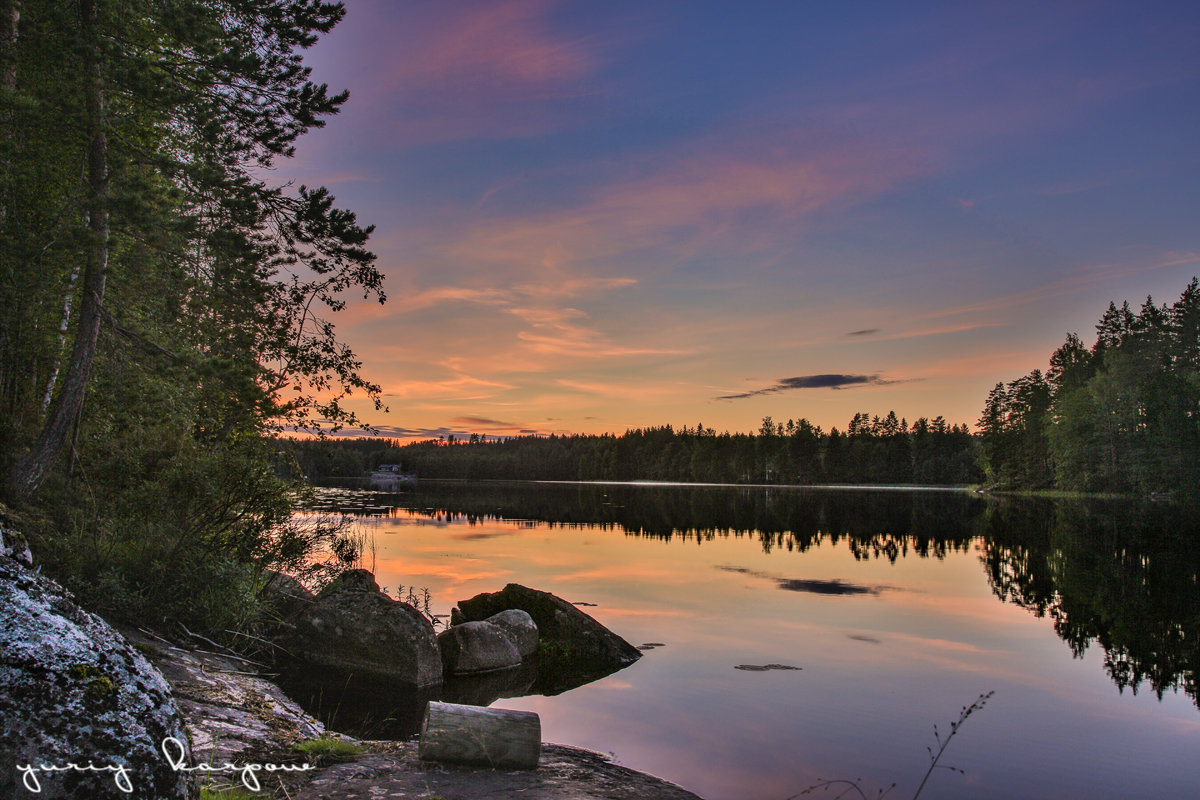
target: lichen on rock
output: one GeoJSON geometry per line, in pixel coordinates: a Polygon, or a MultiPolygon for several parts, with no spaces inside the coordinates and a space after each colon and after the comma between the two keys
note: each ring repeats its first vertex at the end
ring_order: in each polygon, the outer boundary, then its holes
{"type": "Polygon", "coordinates": [[[313,667],[340,672],[359,680],[383,680],[422,688],[442,684],[442,664],[432,624],[414,606],[390,598],[380,590],[371,573],[365,570],[350,570],[339,577],[297,613],[291,626],[280,637],[281,643],[296,660],[313,667]]]}
{"type": "Polygon", "coordinates": [[[114,629],[98,617],[79,608],[66,590],[11,558],[0,556],[0,691],[0,798],[133,798],[137,800],[174,800],[194,797],[191,777],[172,769],[159,750],[168,736],[187,743],[183,722],[168,685],[160,673],[114,629]],[[64,771],[21,770],[26,764],[64,767],[64,771]],[[118,779],[121,774],[129,779],[124,789],[118,779]],[[68,767],[94,765],[93,771],[68,767]],[[29,791],[31,782],[41,791],[29,791]]]}

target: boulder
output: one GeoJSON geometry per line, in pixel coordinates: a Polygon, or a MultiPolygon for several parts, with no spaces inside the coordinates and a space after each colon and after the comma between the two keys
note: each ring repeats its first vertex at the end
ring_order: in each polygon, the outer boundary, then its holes
{"type": "Polygon", "coordinates": [[[283,623],[291,623],[315,601],[315,595],[293,577],[279,572],[269,570],[265,573],[263,585],[260,591],[260,597],[274,620],[283,623]]]}
{"type": "Polygon", "coordinates": [[[539,640],[538,629],[532,617],[525,611],[518,609],[508,609],[490,617],[485,621],[504,630],[512,640],[522,658],[528,658],[537,652],[539,640]]]}
{"type": "Polygon", "coordinates": [[[183,720],[165,678],[115,630],[98,617],[79,608],[66,590],[11,558],[0,556],[0,727],[0,798],[133,798],[159,800],[195,797],[190,774],[174,770],[161,749],[169,738],[181,743],[183,763],[193,764],[183,720]],[[40,771],[39,765],[65,768],[62,772],[40,771]],[[69,768],[91,763],[95,771],[69,768]]]}
{"type": "Polygon", "coordinates": [[[381,590],[370,571],[363,569],[353,569],[343,572],[321,590],[320,597],[340,592],[354,591],[380,594],[381,590]]]}
{"type": "Polygon", "coordinates": [[[442,683],[442,665],[432,624],[417,609],[406,603],[394,600],[381,592],[370,573],[364,570],[353,570],[340,577],[324,589],[294,619],[294,629],[282,635],[282,643],[292,657],[310,666],[331,670],[361,679],[394,682],[416,687],[432,686],[442,683]]]}
{"type": "MultiPolygon", "coordinates": [[[[623,668],[642,656],[639,650],[570,603],[550,593],[533,589],[517,584],[509,584],[499,592],[480,594],[468,600],[460,601],[454,617],[457,623],[483,620],[511,609],[518,609],[527,613],[536,625],[539,637],[538,657],[541,665],[542,677],[556,676],[554,680],[577,685],[623,668]]],[[[553,693],[557,685],[541,687],[545,693],[553,693]]]]}
{"type": "MultiPolygon", "coordinates": [[[[25,566],[33,567],[33,558],[27,542],[23,535],[15,530],[3,526],[3,516],[0,516],[0,558],[11,558],[25,566]]],[[[1,513],[4,506],[0,506],[1,513]]]]}
{"type": "Polygon", "coordinates": [[[437,636],[437,640],[445,672],[456,675],[480,673],[512,668],[520,665],[522,657],[515,643],[504,629],[487,621],[473,621],[450,627],[437,636]]]}

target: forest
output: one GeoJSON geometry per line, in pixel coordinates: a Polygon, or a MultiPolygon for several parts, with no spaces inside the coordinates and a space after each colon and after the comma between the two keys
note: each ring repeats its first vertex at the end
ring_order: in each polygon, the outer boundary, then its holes
{"type": "Polygon", "coordinates": [[[324,189],[290,185],[273,171],[286,164],[298,138],[336,114],[348,97],[313,80],[301,54],[343,18],[343,5],[312,0],[121,0],[3,0],[0,4],[0,491],[10,526],[24,531],[47,570],[66,583],[86,604],[149,622],[172,615],[221,631],[252,613],[256,581],[264,569],[303,565],[331,531],[300,529],[290,520],[299,487],[275,474],[271,433],[358,422],[341,404],[350,391],[378,400],[378,388],[360,374],[358,359],[337,337],[331,318],[351,295],[384,299],[381,276],[366,245],[371,232],[324,189]]]}
{"type": "Polygon", "coordinates": [[[1138,312],[1111,302],[1096,325],[1097,337],[1090,349],[1074,332],[1050,355],[1048,368],[996,386],[988,394],[974,433],[964,424],[948,424],[944,418],[920,418],[911,424],[891,411],[882,417],[855,412],[843,432],[835,427],[826,432],[806,419],[777,422],[768,416],[754,433],[718,433],[705,425],[635,429],[620,434],[517,437],[495,440],[477,434],[401,445],[382,439],[295,441],[285,444],[291,465],[312,480],[364,476],[381,463],[396,463],[421,477],[450,479],[647,480],[722,483],[980,485],[996,490],[1037,490],[1170,496],[1193,500],[1200,485],[1200,285],[1194,277],[1172,305],[1157,305],[1148,297],[1138,312]]]}
{"type": "Polygon", "coordinates": [[[1149,296],[1136,313],[1127,303],[1109,305],[1096,326],[1097,338],[1090,348],[1074,333],[1050,356],[1047,371],[1036,370],[1009,383],[998,383],[989,393],[979,422],[980,460],[990,484],[1012,487],[1053,488],[1069,491],[1149,494],[1164,493],[1195,497],[1200,481],[1200,285],[1194,277],[1172,305],[1156,305],[1149,296]]]}
{"type": "Polygon", "coordinates": [[[857,412],[844,433],[833,427],[828,433],[804,419],[777,423],[768,416],[754,433],[720,433],[701,424],[676,430],[672,425],[630,430],[620,435],[525,436],[492,441],[478,435],[397,446],[384,439],[293,441],[289,446],[297,468],[312,480],[361,476],[382,463],[396,463],[422,477],[459,479],[596,480],[648,480],[720,483],[778,483],[801,484],[840,483],[959,485],[980,481],[983,474],[975,463],[976,441],[965,424],[951,425],[942,418],[916,420],[911,426],[892,411],[882,418],[857,412]]]}

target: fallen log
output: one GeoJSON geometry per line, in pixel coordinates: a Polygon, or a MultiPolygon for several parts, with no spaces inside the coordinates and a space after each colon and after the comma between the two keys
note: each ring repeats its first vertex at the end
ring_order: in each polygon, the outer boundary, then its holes
{"type": "Polygon", "coordinates": [[[533,712],[478,707],[432,701],[428,704],[421,728],[418,753],[421,760],[472,764],[501,769],[536,769],[539,760],[541,740],[539,715],[533,712]]]}

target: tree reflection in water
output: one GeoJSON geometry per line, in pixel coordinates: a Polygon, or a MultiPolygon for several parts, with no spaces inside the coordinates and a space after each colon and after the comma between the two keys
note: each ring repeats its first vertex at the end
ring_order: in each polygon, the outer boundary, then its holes
{"type": "Polygon", "coordinates": [[[799,487],[706,487],[665,485],[429,482],[408,493],[384,496],[335,491],[324,496],[325,507],[363,515],[415,514],[442,521],[526,520],[556,527],[592,526],[623,531],[626,536],[698,543],[729,537],[756,540],[763,550],[805,551],[818,546],[845,543],[857,559],[939,558],[977,546],[996,597],[1052,619],[1055,630],[1078,658],[1095,642],[1104,649],[1106,670],[1121,691],[1149,684],[1160,698],[1168,690],[1181,689],[1200,705],[1196,676],[1200,655],[1200,515],[1179,507],[1147,502],[984,498],[964,491],[838,491],[799,487]]]}
{"type": "Polygon", "coordinates": [[[996,503],[982,519],[983,560],[995,595],[1053,620],[1055,631],[1079,658],[1094,642],[1103,647],[1105,668],[1118,688],[1135,691],[1147,682],[1160,699],[1166,690],[1181,689],[1200,705],[1197,683],[1200,653],[1200,527],[1194,515],[1177,508],[1148,503],[1064,501],[1053,503],[996,503]]]}

